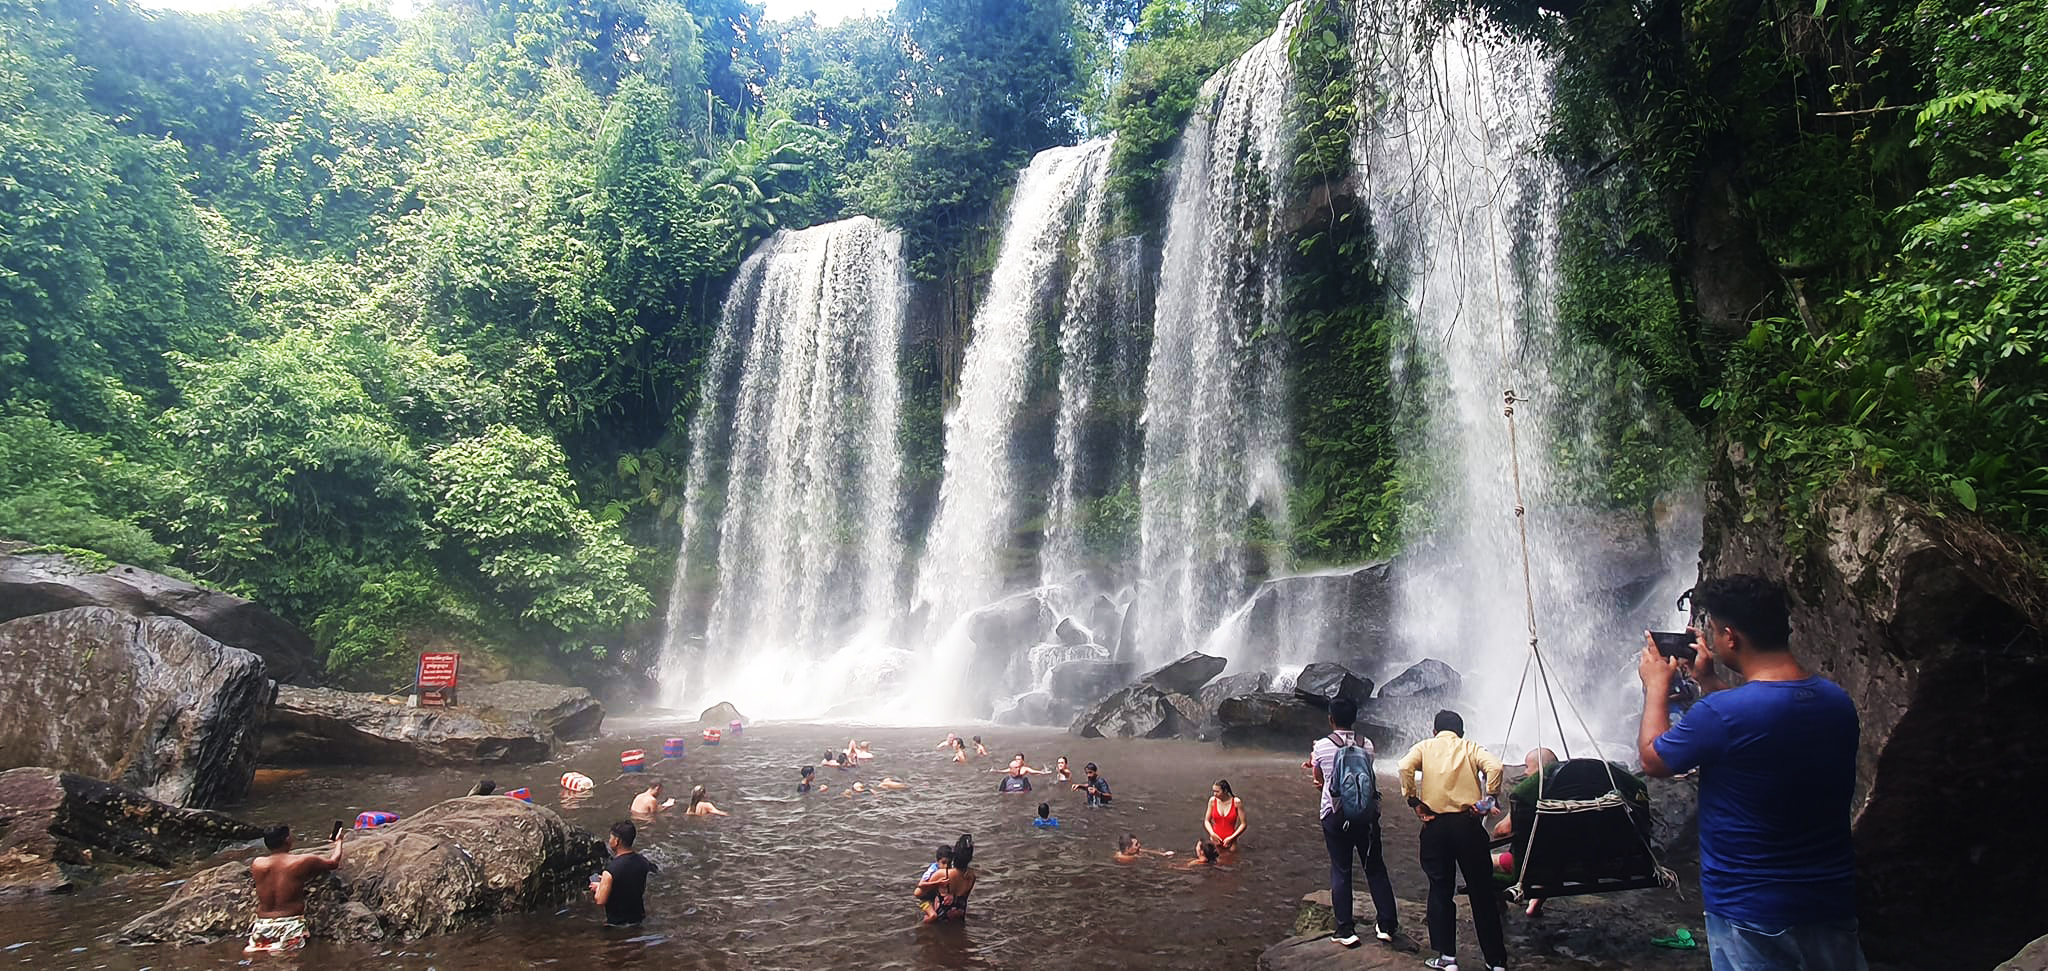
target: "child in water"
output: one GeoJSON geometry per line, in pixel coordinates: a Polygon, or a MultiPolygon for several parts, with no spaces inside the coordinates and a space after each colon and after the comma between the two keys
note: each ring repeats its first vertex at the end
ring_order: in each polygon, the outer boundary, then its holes
{"type": "Polygon", "coordinates": [[[912,896],[921,903],[928,902],[936,898],[939,892],[938,886],[926,886],[943,871],[950,869],[953,856],[953,846],[942,844],[936,848],[934,861],[918,880],[912,896]]]}
{"type": "Polygon", "coordinates": [[[1058,819],[1051,816],[1049,803],[1041,802],[1037,808],[1037,817],[1032,821],[1035,828],[1057,828],[1061,825],[1058,819]]]}

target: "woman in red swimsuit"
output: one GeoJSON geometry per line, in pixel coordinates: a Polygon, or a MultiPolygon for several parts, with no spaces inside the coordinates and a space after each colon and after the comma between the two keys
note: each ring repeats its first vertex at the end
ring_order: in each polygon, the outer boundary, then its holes
{"type": "Polygon", "coordinates": [[[1218,780],[1213,786],[1204,822],[1205,829],[1213,840],[1224,849],[1235,849],[1238,841],[1246,829],[1246,818],[1241,800],[1234,796],[1228,780],[1218,780]]]}

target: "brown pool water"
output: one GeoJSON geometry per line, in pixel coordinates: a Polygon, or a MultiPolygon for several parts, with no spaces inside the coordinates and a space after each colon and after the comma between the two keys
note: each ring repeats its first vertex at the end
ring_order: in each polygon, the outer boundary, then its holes
{"type": "MultiPolygon", "coordinates": [[[[229,811],[257,822],[288,821],[300,834],[324,834],[333,821],[375,809],[409,813],[466,791],[483,774],[505,789],[528,785],[538,801],[597,834],[621,818],[645,779],[618,773],[620,750],[641,747],[675,796],[700,783],[732,818],[665,818],[641,825],[640,849],[662,867],[649,886],[649,922],[631,930],[604,929],[598,909],[586,900],[465,932],[403,944],[357,945],[321,943],[289,957],[265,957],[254,965],[302,968],[464,968],[583,965],[677,968],[1102,968],[1107,967],[1244,968],[1291,927],[1300,895],[1325,881],[1326,862],[1315,825],[1316,793],[1301,779],[1300,756],[1229,751],[1188,741],[1081,740],[1053,730],[962,726],[987,741],[992,756],[960,767],[935,747],[945,730],[761,724],[718,747],[706,747],[678,724],[612,721],[607,735],[547,764],[486,768],[331,768],[266,776],[246,804],[229,811]],[[1227,777],[1246,803],[1251,827],[1234,864],[1197,872],[1174,871],[1163,861],[1122,867],[1110,859],[1117,836],[1127,831],[1184,859],[1197,838],[1210,782],[1227,777]],[[938,844],[973,832],[982,876],[966,926],[921,927],[908,893],[938,844]],[[1092,759],[1115,788],[1115,806],[1090,810],[1076,794],[1037,778],[1031,795],[998,795],[995,768],[1020,750],[1038,767],[1066,754],[1076,770],[1092,759]],[[834,791],[800,798],[795,791],[798,768],[845,744],[850,734],[871,740],[878,758],[858,771],[817,770],[834,791]],[[911,783],[911,790],[842,798],[844,785],[888,775],[911,783]],[[599,780],[590,798],[565,800],[555,781],[571,768],[599,780]],[[664,736],[690,734],[687,757],[656,765],[664,736]],[[1051,802],[1061,828],[1041,831],[1030,823],[1040,800],[1051,802]]],[[[114,940],[121,923],[165,900],[185,872],[141,875],[67,895],[0,899],[0,966],[132,969],[250,966],[238,940],[202,946],[123,946],[114,940]]]]}

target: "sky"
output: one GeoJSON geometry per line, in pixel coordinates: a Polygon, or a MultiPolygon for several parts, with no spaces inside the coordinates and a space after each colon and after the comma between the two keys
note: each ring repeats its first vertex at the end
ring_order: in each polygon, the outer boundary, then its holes
{"type": "MultiPolygon", "coordinates": [[[[802,15],[807,12],[815,12],[820,24],[834,24],[846,18],[885,11],[893,7],[894,0],[765,0],[766,14],[769,19],[785,19],[802,15]]],[[[246,5],[254,0],[140,0],[144,6],[190,11],[211,11],[246,5]]]]}

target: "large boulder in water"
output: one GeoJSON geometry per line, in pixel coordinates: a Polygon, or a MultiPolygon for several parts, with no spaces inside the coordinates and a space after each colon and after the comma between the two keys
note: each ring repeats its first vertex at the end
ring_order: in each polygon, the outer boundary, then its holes
{"type": "Polygon", "coordinates": [[[115,782],[175,806],[206,807],[235,802],[247,792],[255,769],[257,733],[272,686],[259,656],[224,644],[171,617],[130,615],[107,607],[78,607],[14,619],[0,628],[0,766],[40,765],[115,782]]]}
{"type": "Polygon", "coordinates": [[[1461,681],[1459,673],[1443,661],[1427,658],[1414,664],[1380,688],[1379,697],[1387,699],[1423,696],[1448,695],[1456,691],[1461,681]]]}
{"type": "Polygon", "coordinates": [[[1268,692],[1272,686],[1272,676],[1262,670],[1231,675],[1215,680],[1201,689],[1197,697],[1203,708],[1210,713],[1212,723],[1215,713],[1226,698],[1268,692]]]}
{"type": "Polygon", "coordinates": [[[315,680],[321,669],[314,644],[303,631],[272,612],[248,600],[133,566],[92,564],[61,554],[0,555],[0,622],[84,606],[106,607],[133,617],[157,616],[174,618],[224,645],[248,651],[263,659],[267,676],[282,682],[315,680]]]}
{"type": "MultiPolygon", "coordinates": [[[[341,868],[318,876],[308,887],[308,927],[313,937],[346,941],[412,940],[492,921],[502,915],[550,908],[587,891],[587,878],[605,864],[605,848],[587,832],[568,823],[550,809],[499,795],[450,799],[385,828],[349,837],[341,868]]],[[[255,915],[256,899],[247,862],[234,862],[198,874],[157,909],[130,922],[121,931],[121,940],[133,943],[202,943],[245,934],[255,915]]]]}
{"type": "Polygon", "coordinates": [[[1223,671],[1228,664],[1226,659],[1197,652],[1191,652],[1176,660],[1143,676],[1141,682],[1155,687],[1164,692],[1180,694],[1194,694],[1212,679],[1223,671]]]}
{"type": "Polygon", "coordinates": [[[1252,667],[1271,668],[1277,664],[1280,645],[1286,645],[1289,656],[1324,660],[1345,660],[1373,653],[1391,641],[1397,597],[1397,561],[1381,561],[1302,575],[1276,577],[1262,583],[1252,596],[1239,633],[1248,654],[1240,659],[1252,667]]]}
{"type": "Polygon", "coordinates": [[[991,720],[1000,725],[1057,725],[1070,722],[1076,712],[1076,707],[1062,702],[1048,692],[1038,691],[1020,695],[1006,707],[997,711],[991,720]]]}
{"type": "MultiPolygon", "coordinates": [[[[1296,694],[1268,692],[1227,698],[1218,707],[1216,717],[1224,745],[1306,751],[1314,741],[1330,732],[1327,707],[1318,707],[1296,694]]],[[[1381,753],[1391,752],[1400,736],[1396,729],[1370,707],[1362,707],[1353,728],[1372,740],[1381,753]]]]}
{"type": "Polygon", "coordinates": [[[1047,689],[1053,698],[1076,705],[1086,705],[1099,700],[1130,680],[1133,666],[1124,662],[1101,660],[1079,659],[1059,663],[1049,671],[1047,689]]]}
{"type": "Polygon", "coordinates": [[[1193,704],[1183,695],[1168,692],[1151,683],[1141,682],[1116,691],[1080,714],[1070,726],[1070,733],[1085,738],[1109,737],[1124,738],[1167,738],[1193,733],[1199,729],[1199,718],[1190,715],[1193,704]]]}
{"type": "Polygon", "coordinates": [[[744,727],[746,721],[740,711],[731,702],[721,702],[704,710],[699,716],[698,723],[710,727],[715,727],[722,730],[728,728],[733,721],[741,721],[744,727]]]}
{"type": "Polygon", "coordinates": [[[1363,707],[1372,699],[1373,685],[1371,679],[1359,676],[1343,666],[1331,663],[1315,663],[1306,666],[1296,678],[1294,685],[1295,694],[1309,704],[1327,710],[1330,701],[1338,697],[1348,698],[1363,707]]]}
{"type": "Polygon", "coordinates": [[[536,762],[552,758],[560,746],[555,734],[530,712],[505,710],[464,703],[454,707],[408,707],[400,697],[283,685],[263,731],[264,761],[282,764],[339,764],[441,765],[483,762],[536,762]]]}
{"type": "Polygon", "coordinates": [[[226,847],[260,838],[259,827],[214,812],[181,808],[162,803],[139,792],[73,773],[38,767],[23,767],[0,772],[0,889],[62,891],[120,870],[141,867],[163,868],[203,859],[226,847]]]}
{"type": "Polygon", "coordinates": [[[1789,593],[1792,649],[1808,667],[1845,688],[1856,705],[1861,727],[1853,812],[1863,946],[1873,962],[1927,963],[1928,927],[1939,928],[1944,966],[1990,967],[2042,932],[2048,907],[2048,884],[2038,879],[2038,828],[2027,810],[2048,798],[2048,748],[2030,738],[2048,691],[2048,582],[2021,543],[1962,514],[1944,514],[1862,484],[1845,484],[1815,497],[1796,533],[1778,493],[1759,490],[1739,446],[1731,446],[1709,475],[1701,576],[1758,573],[1782,581],[1789,593]]]}
{"type": "Polygon", "coordinates": [[[464,708],[490,709],[529,717],[560,740],[569,741],[594,737],[599,734],[605,713],[604,707],[587,688],[528,681],[513,680],[462,687],[459,700],[464,708]]]}

